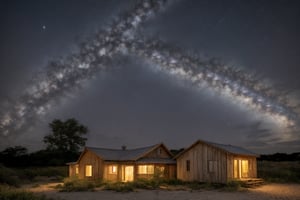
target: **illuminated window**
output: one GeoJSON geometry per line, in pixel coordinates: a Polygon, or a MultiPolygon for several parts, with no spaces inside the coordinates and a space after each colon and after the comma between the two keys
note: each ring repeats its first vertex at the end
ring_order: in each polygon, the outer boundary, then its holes
{"type": "Polygon", "coordinates": [[[249,174],[249,161],[247,160],[234,160],[234,178],[248,178],[249,174]]]}
{"type": "Polygon", "coordinates": [[[238,160],[234,160],[234,178],[239,178],[239,166],[238,168],[239,164],[238,166],[238,160]]]}
{"type": "Polygon", "coordinates": [[[152,165],[139,165],[138,168],[138,173],[141,174],[154,174],[154,166],[152,165]]]}
{"type": "Polygon", "coordinates": [[[190,171],[190,160],[186,160],[186,171],[190,171]]]}
{"type": "Polygon", "coordinates": [[[91,177],[92,175],[92,165],[86,165],[85,168],[85,176],[87,177],[91,177]]]}
{"type": "Polygon", "coordinates": [[[242,177],[244,178],[248,178],[249,168],[249,164],[248,160],[243,160],[241,161],[241,165],[242,169],[241,167],[242,177]]]}
{"type": "Polygon", "coordinates": [[[75,165],[75,174],[78,175],[79,173],[79,165],[75,165]]]}
{"type": "Polygon", "coordinates": [[[110,165],[109,168],[109,174],[117,174],[117,166],[115,165],[110,165]]]}

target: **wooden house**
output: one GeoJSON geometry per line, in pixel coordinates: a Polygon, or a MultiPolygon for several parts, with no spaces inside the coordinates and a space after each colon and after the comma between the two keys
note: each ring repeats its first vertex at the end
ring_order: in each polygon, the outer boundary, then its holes
{"type": "Polygon", "coordinates": [[[177,164],[177,178],[184,181],[214,182],[217,183],[225,183],[231,180],[238,179],[242,179],[257,178],[257,165],[256,161],[257,155],[243,148],[235,146],[214,143],[201,140],[199,140],[193,144],[175,157],[177,164]]]}
{"type": "Polygon", "coordinates": [[[108,181],[124,181],[122,182],[133,181],[142,178],[148,179],[157,176],[165,178],[175,178],[176,174],[176,161],[174,160],[172,155],[163,143],[152,146],[134,149],[110,149],[100,148],[86,147],[80,156],[77,162],[69,163],[69,176],[77,176],[82,179],[100,179],[108,181]]]}

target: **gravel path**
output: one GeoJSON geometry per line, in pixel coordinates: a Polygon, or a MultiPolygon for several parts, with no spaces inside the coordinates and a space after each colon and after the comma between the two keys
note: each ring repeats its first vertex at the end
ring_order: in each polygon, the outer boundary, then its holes
{"type": "Polygon", "coordinates": [[[141,190],[136,192],[122,193],[107,191],[83,192],[58,192],[53,189],[49,189],[49,187],[45,186],[30,189],[31,191],[44,194],[48,197],[57,198],[57,199],[74,200],[80,199],[87,200],[134,200],[177,200],[219,200],[217,199],[226,200],[300,200],[300,185],[294,184],[268,184],[255,189],[251,189],[247,191],[237,192],[227,192],[214,190],[210,191],[206,190],[200,191],[175,191],[153,190],[141,190]]]}

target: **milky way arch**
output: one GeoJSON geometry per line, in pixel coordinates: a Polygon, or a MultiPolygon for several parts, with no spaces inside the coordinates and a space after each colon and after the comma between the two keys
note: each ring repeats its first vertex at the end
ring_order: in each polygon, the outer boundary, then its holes
{"type": "Polygon", "coordinates": [[[62,96],[67,92],[81,85],[83,81],[90,79],[97,72],[114,66],[114,57],[120,54],[125,55],[132,55],[139,56],[161,67],[162,70],[189,80],[199,86],[205,85],[240,102],[247,107],[258,111],[264,113],[288,126],[293,126],[298,117],[298,113],[294,112],[288,99],[279,92],[261,83],[252,76],[241,71],[215,62],[202,60],[198,57],[188,55],[187,51],[174,47],[156,39],[146,39],[137,33],[139,25],[159,12],[167,7],[169,3],[165,0],[140,0],[132,10],[121,15],[108,26],[97,33],[95,36],[79,45],[79,53],[75,53],[63,59],[49,62],[43,73],[37,75],[33,82],[18,99],[3,108],[0,118],[0,131],[4,136],[14,132],[18,132],[22,128],[32,125],[34,121],[47,112],[51,107],[55,99],[62,96]]]}

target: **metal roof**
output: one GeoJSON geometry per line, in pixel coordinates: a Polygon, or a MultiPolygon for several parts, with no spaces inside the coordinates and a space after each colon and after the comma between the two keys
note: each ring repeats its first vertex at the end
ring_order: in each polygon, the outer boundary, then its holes
{"type": "Polygon", "coordinates": [[[162,144],[156,144],[158,145],[153,145],[151,146],[133,149],[128,149],[124,150],[120,149],[108,149],[104,148],[86,147],[86,148],[91,151],[98,155],[98,156],[104,160],[109,161],[135,161],[146,154],[148,152],[160,145],[162,144]]]}
{"type": "Polygon", "coordinates": [[[258,157],[259,155],[252,152],[241,147],[235,146],[228,144],[221,144],[207,141],[203,140],[199,140],[197,141],[189,147],[175,156],[175,160],[176,159],[195,146],[201,142],[214,147],[220,149],[229,153],[237,155],[252,156],[258,157]]]}
{"type": "Polygon", "coordinates": [[[206,141],[202,140],[199,140],[204,142],[220,149],[222,149],[230,153],[234,154],[243,155],[254,156],[258,156],[258,155],[248,150],[241,147],[235,146],[228,144],[220,144],[206,141]]]}

